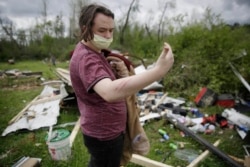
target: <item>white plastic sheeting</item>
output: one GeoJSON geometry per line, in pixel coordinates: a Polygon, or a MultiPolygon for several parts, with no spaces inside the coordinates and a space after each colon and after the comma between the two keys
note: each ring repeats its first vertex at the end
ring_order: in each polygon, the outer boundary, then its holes
{"type": "Polygon", "coordinates": [[[57,90],[59,89],[48,85],[45,85],[43,90],[39,96],[40,97],[36,100],[30,103],[29,107],[25,110],[24,110],[23,114],[6,128],[2,134],[2,136],[5,136],[10,133],[19,130],[23,129],[32,130],[38,129],[42,127],[49,127],[55,125],[57,122],[57,117],[61,114],[59,113],[60,109],[60,105],[59,104],[61,100],[62,99],[68,95],[64,87],[64,84],[60,84],[60,91],[57,90]],[[55,94],[54,91],[60,92],[59,94],[55,94]]]}

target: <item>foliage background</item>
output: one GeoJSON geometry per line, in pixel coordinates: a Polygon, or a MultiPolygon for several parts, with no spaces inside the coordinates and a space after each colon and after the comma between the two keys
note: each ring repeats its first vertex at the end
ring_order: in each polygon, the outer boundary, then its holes
{"type": "MultiPolygon", "coordinates": [[[[184,15],[180,15],[170,18],[164,15],[163,11],[160,23],[150,26],[131,21],[139,9],[138,0],[132,0],[127,13],[124,19],[116,21],[116,28],[114,34],[114,41],[110,49],[117,50],[129,56],[133,62],[146,64],[146,66],[151,64],[157,59],[164,41],[171,44],[175,57],[175,63],[169,74],[165,77],[164,81],[166,90],[169,89],[179,91],[184,91],[189,88],[206,86],[220,93],[229,92],[238,96],[240,92],[245,91],[243,85],[233,73],[229,65],[229,61],[233,64],[245,79],[249,82],[250,76],[249,64],[250,58],[249,54],[250,42],[250,24],[242,25],[236,23],[233,25],[227,25],[219,16],[214,14],[211,9],[207,8],[206,12],[201,20],[190,21],[184,24],[183,22],[184,15]]],[[[54,20],[48,20],[40,23],[26,31],[21,29],[16,30],[12,22],[0,18],[1,33],[0,50],[0,61],[7,62],[10,58],[17,61],[28,60],[45,60],[49,61],[52,56],[56,57],[57,61],[68,61],[76,43],[79,41],[79,31],[76,25],[69,29],[74,31],[65,36],[65,26],[62,20],[62,16],[58,15],[54,20]]],[[[174,6],[174,2],[165,1],[170,4],[168,8],[164,8],[164,10],[171,10],[174,6]]]]}

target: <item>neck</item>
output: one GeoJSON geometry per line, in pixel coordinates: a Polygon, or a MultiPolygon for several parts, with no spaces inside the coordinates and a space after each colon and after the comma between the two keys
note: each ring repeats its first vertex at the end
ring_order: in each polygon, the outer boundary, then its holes
{"type": "Polygon", "coordinates": [[[100,50],[93,45],[90,41],[85,42],[84,40],[80,41],[85,45],[92,49],[93,50],[99,53],[101,53],[101,50],[100,50]]]}

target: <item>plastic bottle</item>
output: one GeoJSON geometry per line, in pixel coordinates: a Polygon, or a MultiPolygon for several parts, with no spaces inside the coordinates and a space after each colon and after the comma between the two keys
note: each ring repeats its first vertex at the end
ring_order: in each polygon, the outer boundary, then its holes
{"type": "Polygon", "coordinates": [[[165,131],[161,129],[159,129],[158,132],[162,135],[165,140],[168,140],[169,138],[169,137],[165,131]]]}
{"type": "Polygon", "coordinates": [[[169,146],[173,149],[177,150],[178,146],[176,144],[172,143],[170,143],[169,146]]]}
{"type": "Polygon", "coordinates": [[[199,109],[195,108],[191,108],[190,111],[191,111],[193,115],[196,115],[194,116],[198,118],[203,117],[203,115],[204,114],[200,113],[199,109]]]}
{"type": "Polygon", "coordinates": [[[174,156],[178,158],[179,159],[187,161],[190,163],[195,159],[197,158],[199,154],[198,153],[198,152],[192,149],[178,149],[174,152],[174,156]]]}

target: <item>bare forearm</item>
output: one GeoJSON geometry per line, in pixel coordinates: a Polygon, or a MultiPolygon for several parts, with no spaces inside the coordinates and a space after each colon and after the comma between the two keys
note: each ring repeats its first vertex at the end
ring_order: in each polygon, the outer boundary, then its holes
{"type": "Polygon", "coordinates": [[[115,101],[121,99],[123,99],[139,91],[150,84],[157,80],[161,79],[164,75],[165,73],[162,72],[156,68],[151,69],[143,73],[137,74],[139,75],[135,75],[128,77],[119,79],[112,81],[108,79],[105,79],[99,82],[98,84],[100,84],[105,85],[101,91],[102,92],[101,95],[104,99],[111,102],[111,101],[115,101]]]}

